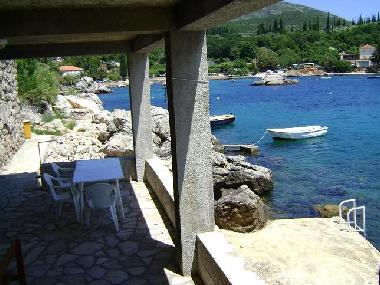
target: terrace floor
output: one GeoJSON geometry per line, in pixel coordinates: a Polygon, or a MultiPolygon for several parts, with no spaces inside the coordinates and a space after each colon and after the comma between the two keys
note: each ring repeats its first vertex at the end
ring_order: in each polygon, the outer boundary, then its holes
{"type": "Polygon", "coordinates": [[[109,211],[94,212],[93,223],[90,227],[76,223],[74,206],[67,202],[63,209],[63,217],[56,219],[54,210],[54,206],[49,193],[41,190],[35,185],[35,178],[36,172],[32,172],[0,174],[0,260],[9,246],[10,242],[17,237],[21,240],[28,284],[78,284],[137,284],[195,284],[191,278],[179,275],[176,260],[171,228],[168,220],[162,212],[144,183],[122,183],[121,192],[126,215],[126,219],[120,222],[120,231],[116,233],[109,211]]]}

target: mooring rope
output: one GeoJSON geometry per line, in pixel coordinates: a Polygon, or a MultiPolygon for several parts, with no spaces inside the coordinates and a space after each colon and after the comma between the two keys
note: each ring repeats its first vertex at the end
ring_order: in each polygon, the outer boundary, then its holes
{"type": "Polygon", "coordinates": [[[261,142],[262,138],[263,140],[266,135],[268,131],[266,130],[263,135],[257,142],[252,145],[254,145],[259,146],[257,145],[261,142]]]}

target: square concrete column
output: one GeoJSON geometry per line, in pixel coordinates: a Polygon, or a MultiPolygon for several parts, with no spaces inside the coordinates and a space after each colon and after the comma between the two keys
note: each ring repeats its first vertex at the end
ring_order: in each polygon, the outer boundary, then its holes
{"type": "Polygon", "coordinates": [[[130,53],[128,56],[129,80],[130,105],[132,121],[133,137],[136,171],[137,181],[143,181],[145,168],[145,160],[153,157],[152,121],[151,112],[149,73],[149,59],[148,54],[142,53],[130,53]]]}
{"type": "Polygon", "coordinates": [[[172,143],[174,194],[176,213],[176,226],[178,242],[177,246],[180,256],[180,263],[184,276],[196,271],[194,257],[196,234],[214,230],[214,203],[211,155],[211,132],[209,118],[209,97],[206,35],[204,31],[177,31],[167,33],[165,43],[167,67],[167,86],[170,127],[172,143]]]}

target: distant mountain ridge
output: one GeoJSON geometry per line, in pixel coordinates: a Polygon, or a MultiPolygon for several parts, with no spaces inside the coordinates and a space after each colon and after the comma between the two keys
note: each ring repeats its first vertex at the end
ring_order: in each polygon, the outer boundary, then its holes
{"type": "MultiPolygon", "coordinates": [[[[268,25],[269,24],[273,24],[273,20],[282,18],[287,29],[301,29],[306,21],[307,25],[311,20],[311,23],[316,22],[318,17],[322,29],[326,23],[328,12],[319,10],[302,5],[290,3],[284,1],[264,8],[260,10],[241,17],[232,21],[227,25],[235,31],[233,32],[247,33],[245,32],[251,33],[255,32],[260,24],[268,25]]],[[[344,18],[331,14],[330,15],[333,22],[334,16],[337,20],[338,18],[342,19],[344,18]]]]}

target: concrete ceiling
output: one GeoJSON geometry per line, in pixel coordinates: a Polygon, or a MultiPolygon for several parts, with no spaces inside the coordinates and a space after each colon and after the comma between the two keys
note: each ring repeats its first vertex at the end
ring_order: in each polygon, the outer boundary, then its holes
{"type": "Polygon", "coordinates": [[[152,47],[156,47],[166,32],[176,30],[202,30],[219,25],[228,21],[277,2],[279,0],[44,0],[0,0],[0,38],[8,40],[8,45],[0,51],[0,59],[31,57],[58,56],[81,54],[116,53],[135,51],[147,51],[152,47]]]}
{"type": "Polygon", "coordinates": [[[86,8],[109,7],[168,7],[173,6],[181,0],[32,0],[0,0],[0,9],[34,9],[57,8],[86,8]]]}

